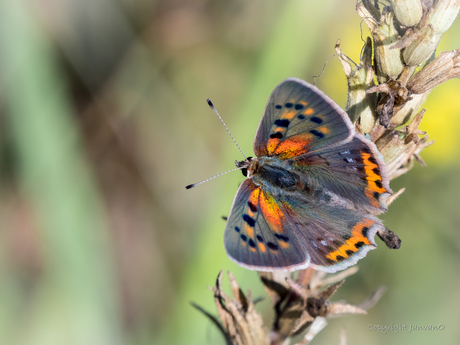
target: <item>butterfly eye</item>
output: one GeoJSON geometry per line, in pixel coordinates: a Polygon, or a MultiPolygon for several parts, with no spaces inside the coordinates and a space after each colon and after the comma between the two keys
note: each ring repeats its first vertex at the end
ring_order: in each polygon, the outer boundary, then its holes
{"type": "Polygon", "coordinates": [[[244,169],[241,169],[242,174],[246,177],[247,177],[247,168],[242,168],[244,169]]]}

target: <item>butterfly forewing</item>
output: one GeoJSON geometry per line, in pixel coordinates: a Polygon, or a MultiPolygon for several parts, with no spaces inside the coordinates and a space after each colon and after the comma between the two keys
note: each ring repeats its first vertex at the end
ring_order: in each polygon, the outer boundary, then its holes
{"type": "Polygon", "coordinates": [[[245,267],[258,270],[285,270],[300,269],[309,265],[309,259],[307,253],[298,242],[294,232],[298,230],[290,227],[283,212],[284,207],[278,204],[273,196],[254,184],[251,179],[247,179],[241,185],[236,196],[225,228],[224,241],[226,252],[232,260],[245,267]]]}
{"type": "Polygon", "coordinates": [[[286,159],[331,145],[347,139],[354,133],[354,128],[346,113],[317,88],[299,79],[289,78],[284,81],[275,88],[269,99],[257,131],[254,146],[254,150],[257,156],[277,156],[281,159],[286,159]]]}

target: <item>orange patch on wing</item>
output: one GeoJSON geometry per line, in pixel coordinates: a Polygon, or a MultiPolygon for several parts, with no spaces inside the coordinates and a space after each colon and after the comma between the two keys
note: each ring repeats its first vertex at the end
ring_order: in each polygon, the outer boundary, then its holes
{"type": "Polygon", "coordinates": [[[312,139],[310,135],[302,137],[295,137],[286,140],[279,144],[279,145],[274,152],[274,154],[280,156],[281,159],[287,159],[306,153],[309,149],[309,144],[311,143],[312,139]]]}
{"type": "MultiPolygon", "coordinates": [[[[256,189],[252,191],[249,197],[249,203],[257,207],[259,203],[260,188],[256,188],[256,189]]],[[[254,229],[247,224],[244,224],[244,228],[245,232],[250,238],[254,239],[254,229]]],[[[248,215],[252,218],[254,218],[255,214],[248,205],[246,211],[248,215]]]]}
{"type": "MultiPolygon", "coordinates": [[[[278,151],[277,148],[280,143],[281,143],[282,139],[283,138],[278,138],[274,137],[276,138],[269,138],[267,145],[267,150],[269,155],[276,154],[274,150],[278,151]]],[[[297,111],[293,110],[289,110],[282,114],[281,117],[282,120],[287,120],[291,121],[296,115],[297,111]]],[[[272,128],[271,133],[282,133],[284,138],[287,128],[274,125],[272,128]]]]}
{"type": "MultiPolygon", "coordinates": [[[[256,189],[252,191],[249,197],[249,203],[250,203],[255,206],[258,205],[259,201],[259,196],[260,188],[256,188],[256,189]]],[[[246,208],[247,213],[250,217],[254,218],[255,214],[248,205],[247,210],[246,208]]]]}
{"type": "Polygon", "coordinates": [[[264,253],[266,252],[266,246],[262,243],[259,242],[258,245],[260,251],[264,253]]]}
{"type": "Polygon", "coordinates": [[[329,129],[326,127],[322,127],[318,128],[319,131],[324,134],[328,134],[329,133],[329,129]]]}
{"type": "Polygon", "coordinates": [[[355,246],[358,242],[362,242],[365,245],[371,245],[371,244],[367,237],[363,236],[362,231],[364,227],[368,227],[372,226],[375,222],[371,220],[367,219],[363,219],[363,220],[357,223],[352,229],[352,236],[342,245],[335,251],[330,253],[326,257],[333,261],[338,261],[336,257],[340,256],[347,259],[349,255],[346,252],[350,250],[356,252],[360,249],[355,246]]]}
{"type": "Polygon", "coordinates": [[[262,192],[260,200],[260,208],[263,215],[269,226],[274,232],[279,233],[283,233],[283,224],[285,221],[285,217],[282,212],[275,200],[270,194],[262,192]]]}
{"type": "Polygon", "coordinates": [[[256,248],[250,247],[250,250],[255,253],[256,252],[257,252],[256,248]]]}
{"type": "Polygon", "coordinates": [[[307,108],[304,112],[305,115],[311,115],[315,113],[315,111],[311,108],[307,108]]]}
{"type": "Polygon", "coordinates": [[[299,104],[303,105],[304,107],[308,105],[308,103],[304,101],[300,101],[299,104]]]}
{"type": "Polygon", "coordinates": [[[259,202],[259,200],[260,188],[256,188],[255,190],[251,192],[251,194],[249,198],[249,200],[253,205],[257,205],[259,202]]]}
{"type": "Polygon", "coordinates": [[[371,202],[374,207],[379,207],[379,202],[375,197],[375,193],[381,194],[387,191],[383,186],[379,187],[375,181],[380,181],[381,185],[382,177],[374,172],[374,168],[378,168],[378,165],[370,161],[371,155],[370,153],[361,152],[361,156],[363,160],[366,176],[368,182],[368,186],[365,191],[366,195],[371,202]]]}
{"type": "MultiPolygon", "coordinates": [[[[378,167],[378,165],[373,163],[369,160],[371,158],[371,154],[363,152],[361,152],[361,156],[362,156],[368,181],[372,181],[381,180],[381,176],[375,173],[374,173],[373,169],[378,167]]],[[[383,191],[385,190],[382,187],[383,191]]]]}
{"type": "Polygon", "coordinates": [[[252,210],[248,207],[246,211],[247,211],[247,213],[250,217],[254,218],[254,212],[252,212],[252,210]]]}
{"type": "Polygon", "coordinates": [[[244,224],[244,228],[246,233],[250,238],[254,239],[254,229],[249,226],[250,225],[244,224]]]}
{"type": "Polygon", "coordinates": [[[278,242],[283,249],[285,249],[289,247],[290,246],[289,243],[284,242],[282,241],[278,241],[278,242]]]}
{"type": "Polygon", "coordinates": [[[276,148],[277,148],[281,141],[281,139],[277,138],[270,138],[267,145],[267,150],[269,155],[272,155],[274,152],[276,148]]]}
{"type": "Polygon", "coordinates": [[[297,113],[297,111],[291,110],[289,111],[288,111],[283,114],[282,113],[281,119],[293,120],[292,119],[294,118],[297,113]]]}

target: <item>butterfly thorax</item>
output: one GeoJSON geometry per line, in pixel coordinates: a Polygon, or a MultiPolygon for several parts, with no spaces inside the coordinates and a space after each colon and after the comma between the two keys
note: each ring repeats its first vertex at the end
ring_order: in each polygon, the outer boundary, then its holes
{"type": "Polygon", "coordinates": [[[252,178],[255,185],[264,187],[268,189],[272,189],[295,190],[303,187],[305,181],[303,181],[300,175],[295,172],[288,163],[275,157],[259,157],[253,158],[251,157],[244,161],[236,162],[236,166],[242,168],[243,175],[252,178]]]}

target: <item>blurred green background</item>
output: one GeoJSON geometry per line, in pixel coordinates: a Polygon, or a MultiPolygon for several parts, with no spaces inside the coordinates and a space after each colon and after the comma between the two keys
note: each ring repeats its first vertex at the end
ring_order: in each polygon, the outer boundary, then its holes
{"type": "MultiPolygon", "coordinates": [[[[252,141],[270,91],[286,77],[295,76],[312,83],[334,51],[336,40],[341,39],[343,51],[357,62],[362,45],[360,23],[353,1],[167,0],[0,0],[0,344],[72,345],[223,344],[223,339],[212,324],[188,304],[192,300],[215,314],[212,295],[205,287],[213,284],[220,269],[232,270],[243,289],[250,288],[256,296],[265,296],[256,273],[238,267],[226,257],[222,241],[224,225],[221,215],[227,215],[242,175],[235,172],[186,192],[184,186],[232,168],[234,160],[242,157],[204,100],[210,97],[246,154],[252,156],[252,141]]],[[[394,191],[406,186],[406,191],[383,217],[386,225],[402,238],[402,248],[391,252],[382,244],[359,263],[360,271],[346,282],[334,298],[358,304],[380,285],[388,285],[388,291],[367,316],[350,316],[332,320],[313,342],[317,344],[339,344],[340,328],[345,327],[349,344],[459,343],[460,196],[460,80],[451,80],[435,89],[426,103],[427,112],[421,126],[437,142],[421,154],[429,167],[417,167],[391,183],[394,191]],[[445,325],[444,331],[389,332],[384,334],[368,330],[368,325],[445,325]]],[[[346,80],[337,59],[332,59],[316,85],[344,107],[346,102],[346,80]]],[[[445,34],[437,51],[459,48],[460,19],[445,34]]],[[[270,325],[270,305],[267,299],[258,306],[270,325]]]]}

